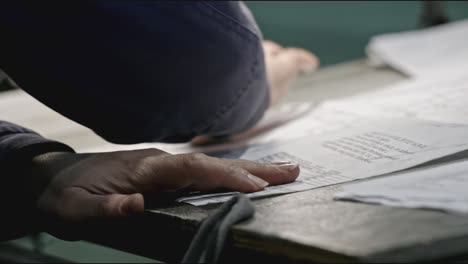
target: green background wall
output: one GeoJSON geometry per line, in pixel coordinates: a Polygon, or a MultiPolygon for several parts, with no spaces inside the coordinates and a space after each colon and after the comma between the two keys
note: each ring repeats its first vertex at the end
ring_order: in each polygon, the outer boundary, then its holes
{"type": "MultiPolygon", "coordinates": [[[[323,65],[328,65],[365,56],[364,55],[364,48],[370,37],[376,34],[414,29],[418,27],[419,18],[422,10],[422,1],[417,1],[248,1],[247,4],[253,12],[265,38],[276,41],[284,45],[305,47],[316,53],[320,58],[323,65]]],[[[468,17],[468,1],[446,1],[444,4],[446,12],[451,20],[459,19],[468,17]]]]}

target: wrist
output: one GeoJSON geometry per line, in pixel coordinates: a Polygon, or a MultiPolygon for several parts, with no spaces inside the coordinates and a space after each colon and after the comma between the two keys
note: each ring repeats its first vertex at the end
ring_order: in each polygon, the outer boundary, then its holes
{"type": "Polygon", "coordinates": [[[30,210],[30,214],[35,220],[31,227],[33,232],[43,232],[49,229],[48,224],[49,226],[51,212],[50,209],[40,205],[39,201],[46,191],[47,188],[58,174],[70,164],[69,160],[71,155],[77,155],[69,152],[47,152],[34,156],[30,161],[30,166],[28,174],[28,181],[29,190],[28,190],[30,210]]]}
{"type": "Polygon", "coordinates": [[[70,155],[77,155],[69,152],[47,152],[34,156],[31,161],[30,179],[31,193],[35,198],[35,201],[42,194],[45,189],[58,173],[71,164],[70,155]]]}

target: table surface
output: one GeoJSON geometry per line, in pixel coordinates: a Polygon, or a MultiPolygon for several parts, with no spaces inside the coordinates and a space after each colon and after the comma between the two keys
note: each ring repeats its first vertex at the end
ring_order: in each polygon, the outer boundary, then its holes
{"type": "MultiPolygon", "coordinates": [[[[332,262],[349,261],[382,262],[430,260],[462,256],[468,253],[468,217],[452,215],[437,211],[397,208],[333,200],[333,194],[341,189],[340,184],[302,192],[255,200],[256,215],[253,219],[233,227],[223,255],[223,262],[234,262],[242,260],[295,261],[315,261],[332,262]]],[[[107,222],[99,226],[99,231],[87,235],[91,241],[163,261],[179,261],[201,221],[215,209],[217,205],[198,207],[185,204],[167,204],[151,210],[137,218],[107,222]]],[[[404,75],[387,68],[375,68],[368,65],[364,59],[324,68],[313,74],[301,77],[285,101],[296,102],[312,100],[317,102],[383,88],[387,85],[406,79],[404,75]]],[[[10,121],[34,129],[47,137],[67,143],[78,151],[93,149],[107,149],[116,147],[101,139],[88,129],[59,115],[20,90],[0,93],[0,119],[10,121]]]]}

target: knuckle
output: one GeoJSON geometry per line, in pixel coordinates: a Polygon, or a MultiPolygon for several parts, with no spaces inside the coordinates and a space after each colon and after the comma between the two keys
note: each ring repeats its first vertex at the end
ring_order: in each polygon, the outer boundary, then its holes
{"type": "Polygon", "coordinates": [[[266,165],[268,164],[262,163],[253,163],[253,165],[257,170],[266,171],[271,171],[271,166],[266,165]]]}
{"type": "Polygon", "coordinates": [[[154,160],[150,157],[145,157],[136,162],[136,166],[135,167],[131,172],[127,173],[129,179],[135,186],[139,186],[143,183],[143,179],[149,175],[153,174],[153,168],[154,160]]]}
{"type": "Polygon", "coordinates": [[[189,154],[183,154],[181,158],[183,163],[184,167],[189,168],[201,163],[207,159],[207,157],[205,154],[199,153],[191,153],[189,154]]]}
{"type": "Polygon", "coordinates": [[[225,172],[228,174],[233,174],[239,171],[240,169],[240,168],[233,164],[228,164],[225,168],[225,172]]]}

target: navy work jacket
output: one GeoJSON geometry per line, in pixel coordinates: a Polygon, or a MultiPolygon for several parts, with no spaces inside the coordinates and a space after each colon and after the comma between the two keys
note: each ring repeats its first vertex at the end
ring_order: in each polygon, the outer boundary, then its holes
{"type": "Polygon", "coordinates": [[[118,143],[161,142],[185,142],[197,135],[224,136],[245,130],[257,122],[263,114],[269,102],[268,82],[266,78],[261,35],[249,11],[241,2],[215,2],[193,1],[183,2],[137,1],[68,1],[37,0],[33,1],[0,1],[0,66],[19,86],[37,99],[63,115],[90,128],[108,141],[118,143]]]}

